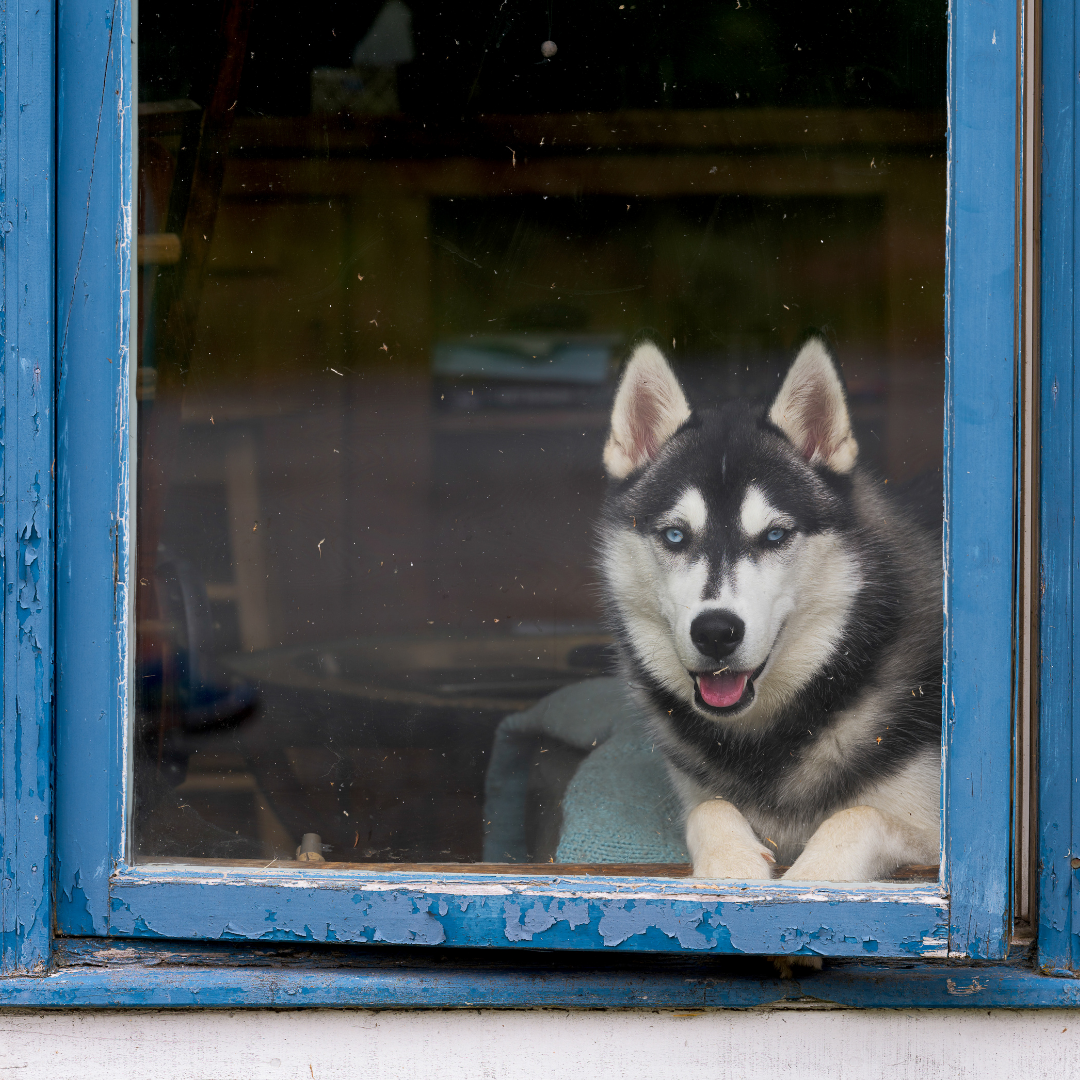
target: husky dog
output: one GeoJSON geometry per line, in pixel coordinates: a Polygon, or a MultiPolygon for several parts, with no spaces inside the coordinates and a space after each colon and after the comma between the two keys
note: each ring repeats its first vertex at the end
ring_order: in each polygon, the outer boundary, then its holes
{"type": "Polygon", "coordinates": [[[786,880],[874,881],[905,864],[938,862],[942,619],[939,546],[859,465],[843,385],[825,344],[813,338],[801,350],[768,407],[735,401],[714,410],[691,410],[679,382],[656,346],[642,343],[632,355],[617,390],[603,461],[611,481],[599,526],[602,578],[625,677],[643,702],[685,812],[687,846],[698,878],[769,879],[772,864],[789,865],[786,880]]]}

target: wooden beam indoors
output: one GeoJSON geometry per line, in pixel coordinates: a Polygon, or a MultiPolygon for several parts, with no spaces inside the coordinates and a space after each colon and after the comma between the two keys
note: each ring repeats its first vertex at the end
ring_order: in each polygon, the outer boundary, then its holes
{"type": "Polygon", "coordinates": [[[740,155],[601,155],[529,160],[507,154],[505,162],[459,157],[442,159],[382,161],[350,159],[232,159],[227,170],[224,195],[229,198],[302,198],[416,194],[432,197],[482,197],[536,194],[556,196],[617,195],[629,198],[658,198],[679,195],[751,194],[756,196],[873,195],[938,178],[943,163],[931,158],[899,156],[893,161],[865,151],[817,157],[798,154],[740,155]]]}

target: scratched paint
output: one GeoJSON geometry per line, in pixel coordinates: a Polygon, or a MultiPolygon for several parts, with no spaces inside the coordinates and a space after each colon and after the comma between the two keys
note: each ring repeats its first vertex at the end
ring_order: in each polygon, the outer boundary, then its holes
{"type": "Polygon", "coordinates": [[[589,905],[582,901],[551,901],[546,906],[542,900],[535,900],[529,905],[505,902],[503,906],[505,918],[504,934],[510,943],[533,941],[536,935],[544,933],[563,920],[571,930],[589,922],[589,905]]]}
{"type": "Polygon", "coordinates": [[[951,901],[950,947],[954,952],[988,959],[1006,955],[1010,901],[1010,806],[1012,743],[1014,449],[1014,302],[1016,163],[1016,10],[996,0],[987,4],[950,4],[949,189],[947,205],[945,467],[945,573],[946,737],[943,852],[951,901]]]}
{"type": "Polygon", "coordinates": [[[1080,1006],[1080,980],[1046,977],[1016,964],[971,966],[941,962],[898,966],[880,962],[828,961],[822,971],[797,970],[794,979],[780,979],[772,965],[762,962],[759,972],[736,976],[693,957],[657,965],[647,957],[612,958],[610,954],[589,953],[562,957],[559,964],[518,952],[513,964],[494,965],[474,955],[458,964],[447,964],[445,952],[432,960],[429,950],[400,951],[380,963],[381,951],[363,950],[331,955],[316,947],[300,952],[293,944],[277,953],[272,946],[215,945],[188,946],[142,940],[99,942],[75,939],[60,943],[57,970],[46,978],[15,977],[0,982],[0,1007],[141,1006],[349,1006],[427,1008],[503,1007],[740,1008],[778,1004],[831,1004],[850,1007],[909,1008],[916,1003],[925,1008],[1047,1008],[1080,1006]]]}
{"type": "Polygon", "coordinates": [[[0,971],[7,973],[43,970],[49,954],[49,841],[52,824],[51,731],[53,684],[53,375],[54,325],[53,202],[54,86],[52,11],[9,5],[0,14],[0,81],[3,104],[0,125],[3,188],[0,192],[0,246],[3,269],[2,414],[2,553],[4,582],[2,663],[4,674],[1,746],[3,799],[0,823],[3,851],[0,896],[0,971]],[[5,105],[12,100],[20,103],[13,113],[5,105]]]}
{"type": "Polygon", "coordinates": [[[1039,964],[1048,970],[1075,971],[1080,965],[1080,923],[1072,857],[1078,848],[1080,806],[1074,794],[1080,764],[1074,746],[1077,705],[1076,663],[1078,646],[1075,608],[1077,532],[1075,420],[1080,387],[1075,378],[1076,246],[1076,88],[1075,37],[1077,29],[1075,5],[1054,1],[1043,6],[1044,161],[1042,170],[1043,230],[1042,245],[1041,412],[1041,510],[1040,519],[1042,603],[1039,640],[1043,658],[1040,689],[1038,836],[1041,871],[1039,877],[1039,964]]]}
{"type": "Polygon", "coordinates": [[[407,882],[408,874],[376,882],[351,875],[300,877],[294,874],[152,875],[125,870],[112,884],[109,920],[110,934],[136,938],[211,938],[216,940],[338,942],[559,949],[732,954],[815,954],[852,957],[940,955],[948,929],[948,906],[938,892],[909,887],[853,890],[790,887],[750,896],[707,887],[697,890],[682,881],[665,884],[624,879],[559,879],[553,882],[472,875],[453,880],[407,882]]]}
{"type": "Polygon", "coordinates": [[[57,395],[57,665],[57,772],[66,778],[57,790],[57,924],[70,933],[103,933],[109,928],[108,880],[124,843],[124,717],[128,690],[127,653],[130,561],[128,364],[131,248],[131,20],[128,0],[109,0],[102,6],[82,0],[65,0],[60,6],[56,49],[63,78],[58,88],[57,253],[60,311],[57,395]]]}
{"type": "MultiPolygon", "coordinates": [[[[242,883],[170,882],[152,888],[117,876],[108,895],[122,835],[122,717],[127,563],[112,571],[112,554],[129,543],[126,492],[127,268],[130,263],[130,76],[127,50],[110,51],[108,42],[127,40],[128,6],[61,3],[61,38],[54,49],[51,6],[5,8],[0,46],[0,103],[19,101],[19,110],[0,109],[0,242],[3,306],[0,316],[2,511],[4,705],[2,753],[2,1004],[11,1005],[446,1005],[745,1005],[804,1000],[887,1006],[1080,1005],[1080,983],[1007,968],[838,968],[801,983],[662,975],[646,968],[637,981],[592,973],[519,971],[480,977],[465,967],[392,975],[364,970],[176,969],[167,958],[67,967],[45,978],[9,974],[39,970],[48,954],[51,791],[49,731],[52,688],[53,514],[59,517],[62,702],[58,723],[63,805],[59,825],[60,920],[68,929],[133,935],[401,943],[790,952],[846,949],[849,955],[940,952],[948,930],[946,904],[934,893],[728,897],[611,884],[586,898],[513,883],[338,889],[242,883]],[[56,216],[57,276],[81,302],[65,308],[56,436],[58,462],[53,462],[53,115],[61,117],[56,216]],[[54,55],[58,48],[64,76],[54,114],[54,55]],[[117,101],[106,117],[99,101],[117,101]]],[[[968,633],[954,600],[949,630],[971,673],[950,683],[950,731],[966,750],[949,758],[954,940],[992,953],[1000,931],[1002,863],[995,845],[1003,800],[1001,727],[1007,700],[986,680],[980,696],[970,686],[1001,660],[999,634],[987,640],[988,613],[1002,607],[1000,582],[1009,561],[997,535],[969,537],[966,550],[949,532],[953,551],[980,551],[971,580],[963,559],[952,562],[955,597],[971,582],[979,633],[968,633]]],[[[966,274],[987,252],[1008,263],[1010,216],[1001,207],[964,204],[966,217],[950,211],[950,245],[964,238],[963,258],[951,258],[951,342],[968,341],[971,356],[1012,356],[992,338],[1011,317],[1008,272],[988,284],[981,301],[999,316],[986,333],[967,319],[966,274]]],[[[987,451],[993,484],[980,502],[955,458],[949,518],[1000,524],[1001,481],[996,470],[1007,399],[950,430],[961,455],[987,451]]],[[[1008,48],[992,72],[969,50],[966,23],[952,62],[1001,124],[1012,113],[1008,48]]],[[[989,183],[979,151],[1000,152],[1007,140],[987,127],[983,145],[954,147],[953,197],[974,176],[999,203],[1004,189],[989,183]]],[[[969,33],[1012,24],[1008,10],[995,2],[965,16],[979,23],[969,33]]],[[[1045,817],[1054,855],[1071,848],[1071,818],[1045,817]]],[[[1071,424],[1072,371],[1066,362],[1043,400],[1064,401],[1071,424]]],[[[1060,470],[1054,513],[1071,523],[1071,471],[1060,470]]],[[[1070,904],[1070,870],[1051,862],[1047,871],[1070,904]]],[[[1069,729],[1045,728],[1044,749],[1068,745],[1069,729]]],[[[1044,925],[1069,932],[1070,912],[1052,909],[1044,925]]],[[[1059,669],[1071,667],[1071,606],[1061,632],[1067,639],[1059,669]]],[[[986,367],[955,372],[953,396],[986,367]]],[[[1072,781],[1071,755],[1052,753],[1051,760],[1067,762],[1063,792],[1072,781]]],[[[1006,173],[1012,175],[1012,148],[994,158],[1006,173]]],[[[1049,685],[1054,694],[1072,694],[1063,677],[1049,685]]],[[[1053,576],[1050,597],[1071,601],[1053,576]]],[[[1055,3],[1044,17],[1060,18],[1066,7],[1055,3]]],[[[1072,29],[1047,41],[1072,42],[1072,29]]],[[[1073,715],[1070,695],[1059,715],[1073,715]]]]}
{"type": "Polygon", "coordinates": [[[124,717],[129,564],[127,352],[130,301],[125,276],[130,263],[130,10],[122,0],[95,7],[86,0],[64,0],[57,49],[64,77],[58,92],[57,275],[70,302],[64,307],[57,409],[57,651],[58,657],[57,768],[64,781],[57,792],[57,923],[65,933],[232,941],[297,941],[643,952],[821,954],[857,957],[940,956],[950,940],[954,954],[998,955],[1006,906],[1009,625],[1011,502],[998,473],[1012,442],[1010,383],[1002,381],[1012,353],[997,339],[1012,313],[1011,276],[997,271],[1011,256],[1011,182],[998,167],[1013,152],[1001,142],[1015,112],[1010,90],[1013,11],[1000,0],[954,15],[953,71],[962,73],[965,109],[993,122],[968,127],[963,144],[954,147],[950,194],[950,318],[951,400],[992,388],[990,407],[950,415],[949,591],[950,675],[946,804],[953,911],[935,889],[730,889],[582,879],[559,883],[461,879],[340,877],[161,876],[123,868],[124,717]],[[999,30],[992,56],[972,45],[991,21],[999,30]],[[989,300],[995,318],[978,322],[989,300]],[[973,478],[961,465],[978,462],[973,478]]]}
{"type": "MultiPolygon", "coordinates": [[[[199,1080],[207,1076],[346,1080],[358,1076],[386,1078],[437,1075],[443,1080],[512,1076],[519,1080],[601,1075],[612,1080],[661,1075],[697,1080],[732,1076],[754,1080],[796,1075],[803,1080],[855,1080],[883,1076],[896,1080],[1011,1080],[1019,1076],[1054,1076],[1080,1055],[1080,1029],[1065,1009],[1042,1015],[1004,1013],[971,1007],[943,1012],[880,1013],[814,1009],[750,1010],[720,1016],[702,1009],[667,1013],[546,1010],[492,1013],[489,1009],[418,1015],[408,1011],[302,1012],[285,1008],[275,1012],[161,1013],[136,1017],[110,1013],[8,1016],[0,1065],[7,1073],[24,1076],[77,1076],[82,1080],[111,1080],[118,1075],[154,1076],[155,1080],[199,1080]]],[[[280,1006],[295,1004],[283,996],[280,1006]]]]}

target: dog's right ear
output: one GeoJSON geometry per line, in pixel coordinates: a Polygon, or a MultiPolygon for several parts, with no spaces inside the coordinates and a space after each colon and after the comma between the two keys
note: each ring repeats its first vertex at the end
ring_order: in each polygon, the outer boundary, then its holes
{"type": "Polygon", "coordinates": [[[678,380],[659,350],[650,343],[643,343],[636,348],[625,369],[616,395],[611,418],[611,429],[603,454],[604,465],[610,477],[621,480],[655,457],[664,444],[690,416],[690,409],[678,380]]]}

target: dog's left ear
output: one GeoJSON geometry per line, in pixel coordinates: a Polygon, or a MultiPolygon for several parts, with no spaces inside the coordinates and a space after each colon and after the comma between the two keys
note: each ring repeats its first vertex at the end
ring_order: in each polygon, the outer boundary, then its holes
{"type": "Polygon", "coordinates": [[[674,373],[657,347],[649,342],[637,347],[627,364],[617,391],[612,412],[610,433],[603,454],[603,461],[609,476],[620,481],[657,456],[660,449],[690,416],[691,412],[683,391],[674,373]]]}
{"type": "Polygon", "coordinates": [[[823,465],[838,473],[847,473],[854,467],[858,451],[857,443],[853,435],[843,387],[834,363],[824,343],[820,339],[812,338],[803,346],[791,367],[768,414],[769,420],[779,428],[812,465],[823,465]]]}

